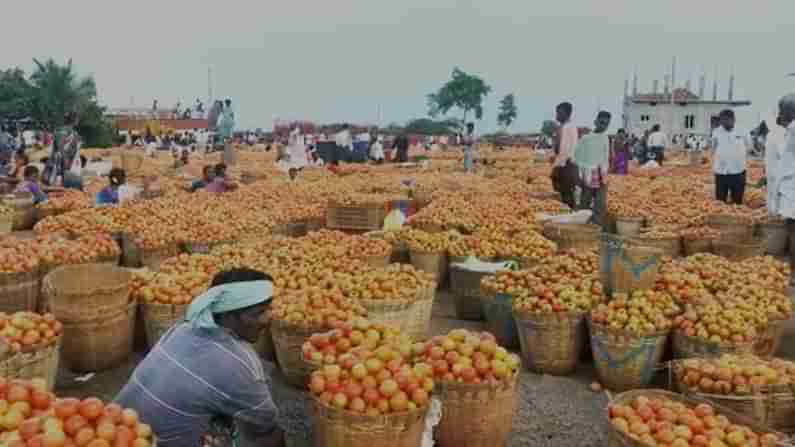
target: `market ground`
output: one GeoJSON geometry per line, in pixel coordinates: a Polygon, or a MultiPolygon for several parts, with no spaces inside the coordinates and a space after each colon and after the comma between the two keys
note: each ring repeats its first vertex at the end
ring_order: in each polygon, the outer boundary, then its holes
{"type": "MultiPolygon", "coordinates": [[[[513,425],[512,446],[555,447],[596,447],[606,445],[606,429],[603,413],[607,400],[606,393],[595,393],[590,390],[590,385],[596,378],[592,362],[582,360],[575,375],[567,377],[558,377],[534,374],[523,370],[519,380],[518,400],[513,425]]],[[[272,390],[275,402],[280,408],[282,425],[287,432],[288,447],[312,447],[311,403],[306,393],[297,390],[288,386],[271,364],[266,363],[272,372],[272,390]]],[[[59,395],[76,397],[97,396],[107,401],[111,400],[126,382],[134,367],[146,354],[140,346],[127,363],[115,369],[99,373],[85,382],[75,381],[76,376],[68,371],[60,371],[57,387],[59,395]]],[[[432,326],[432,335],[444,334],[454,328],[483,329],[482,324],[456,320],[451,295],[445,291],[438,293],[434,308],[432,326]]],[[[795,343],[786,343],[795,333],[795,322],[791,320],[785,331],[783,344],[779,356],[795,360],[795,343]]],[[[667,386],[667,375],[662,371],[658,378],[658,386],[667,386]]]]}

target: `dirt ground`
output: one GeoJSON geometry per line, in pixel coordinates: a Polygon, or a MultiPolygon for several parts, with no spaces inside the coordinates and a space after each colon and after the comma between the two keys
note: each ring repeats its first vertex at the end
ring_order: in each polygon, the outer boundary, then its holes
{"type": "MultiPolygon", "coordinates": [[[[606,394],[590,392],[589,386],[596,378],[592,363],[582,360],[575,375],[567,377],[558,377],[533,374],[523,370],[519,380],[519,395],[514,419],[511,446],[560,447],[596,447],[606,445],[606,430],[602,414],[607,402],[606,394]]],[[[280,408],[282,425],[288,433],[288,447],[308,447],[312,445],[311,413],[311,403],[306,393],[287,386],[278,371],[266,363],[272,373],[272,390],[275,402],[280,408]]],[[[115,369],[98,373],[85,382],[76,381],[74,374],[67,371],[60,371],[57,386],[58,395],[79,397],[94,396],[111,401],[127,380],[135,366],[146,354],[140,346],[125,364],[115,369]]],[[[443,334],[454,328],[483,329],[482,323],[455,320],[451,294],[441,291],[434,306],[432,325],[432,335],[443,334]]],[[[779,354],[783,358],[795,359],[795,344],[786,342],[795,334],[795,322],[791,322],[786,328],[783,345],[779,354]]],[[[657,379],[657,386],[666,386],[668,376],[662,371],[657,379]]]]}

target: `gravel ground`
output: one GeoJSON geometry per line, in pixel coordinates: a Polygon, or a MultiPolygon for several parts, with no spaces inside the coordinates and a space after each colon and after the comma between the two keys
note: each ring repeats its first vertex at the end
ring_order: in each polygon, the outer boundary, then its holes
{"type": "MultiPolygon", "coordinates": [[[[593,393],[588,386],[596,379],[593,366],[587,362],[581,362],[575,375],[567,377],[558,377],[529,373],[524,369],[519,379],[520,392],[514,419],[511,446],[556,447],[593,447],[606,445],[606,430],[602,413],[607,402],[606,393],[593,393]]],[[[275,401],[280,408],[282,426],[287,430],[289,447],[312,447],[311,402],[307,394],[286,385],[280,373],[270,364],[266,364],[272,372],[272,390],[275,401]]],[[[113,370],[100,373],[85,383],[76,382],[74,374],[62,370],[59,376],[58,390],[60,395],[82,397],[92,395],[110,401],[124,384],[135,366],[145,354],[139,351],[134,354],[127,363],[113,370]]],[[[432,335],[443,334],[454,328],[482,329],[481,323],[467,322],[455,319],[450,293],[440,292],[434,307],[432,326],[432,335]]],[[[795,344],[784,344],[780,356],[795,360],[795,344]]],[[[795,334],[795,324],[790,324],[786,329],[785,340],[795,334]]],[[[665,386],[665,377],[658,377],[658,386],[665,386]]]]}

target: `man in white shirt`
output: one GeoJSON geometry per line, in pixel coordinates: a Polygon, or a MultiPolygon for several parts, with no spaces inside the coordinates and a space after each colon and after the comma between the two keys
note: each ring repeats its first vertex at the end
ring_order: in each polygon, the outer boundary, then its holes
{"type": "Polygon", "coordinates": [[[335,141],[337,146],[348,150],[352,150],[352,138],[351,133],[349,129],[349,124],[344,124],[341,130],[337,133],[335,137],[335,141]]]}
{"type": "Polygon", "coordinates": [[[779,103],[779,113],[776,121],[779,126],[784,129],[783,134],[780,128],[772,128],[767,140],[768,146],[766,150],[766,168],[768,192],[768,210],[770,215],[779,215],[786,218],[791,239],[795,231],[795,190],[795,94],[791,94],[782,98],[779,103]]]}
{"type": "Polygon", "coordinates": [[[551,176],[554,189],[561,194],[561,201],[573,210],[576,210],[575,195],[575,191],[578,180],[578,170],[573,160],[574,156],[574,149],[578,140],[578,128],[571,123],[573,111],[573,107],[571,103],[566,102],[559,104],[556,108],[556,119],[560,125],[556,136],[555,149],[555,157],[551,176]]]}
{"type": "Polygon", "coordinates": [[[713,170],[715,177],[716,200],[736,204],[742,204],[746,181],[746,160],[747,152],[751,145],[749,139],[735,130],[735,120],[734,111],[725,108],[719,115],[721,126],[713,132],[712,147],[714,151],[713,170]]]}
{"type": "Polygon", "coordinates": [[[650,153],[649,155],[654,158],[658,165],[662,166],[664,158],[664,152],[667,141],[666,135],[662,132],[659,124],[655,124],[652,129],[652,133],[649,135],[647,145],[649,149],[650,153]]]}

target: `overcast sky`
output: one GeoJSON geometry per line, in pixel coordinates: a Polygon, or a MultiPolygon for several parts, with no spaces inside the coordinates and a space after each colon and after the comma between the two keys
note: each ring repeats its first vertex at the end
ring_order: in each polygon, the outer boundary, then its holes
{"type": "Polygon", "coordinates": [[[736,97],[751,99],[755,104],[739,115],[739,121],[750,122],[771,112],[779,95],[795,91],[795,78],[784,77],[795,70],[795,0],[571,0],[560,2],[481,0],[391,0],[276,1],[228,0],[213,3],[179,0],[81,0],[74,2],[50,0],[17,2],[6,6],[0,33],[0,67],[19,66],[30,72],[33,58],[72,59],[81,73],[95,76],[102,104],[110,106],[149,106],[156,97],[163,107],[172,107],[180,99],[184,106],[208,95],[207,70],[212,67],[214,95],[234,99],[240,128],[271,127],[275,118],[378,123],[380,106],[383,125],[427,115],[426,96],[448,79],[454,65],[483,77],[492,87],[480,131],[494,130],[498,98],[513,91],[520,111],[513,131],[537,131],[559,101],[568,100],[575,104],[575,122],[589,125],[599,105],[619,116],[624,79],[637,69],[641,90],[650,90],[653,78],[662,79],[675,54],[678,58],[678,80],[691,79],[695,90],[702,70],[708,75],[708,92],[717,73],[721,98],[726,96],[730,72],[736,75],[736,97]]]}

